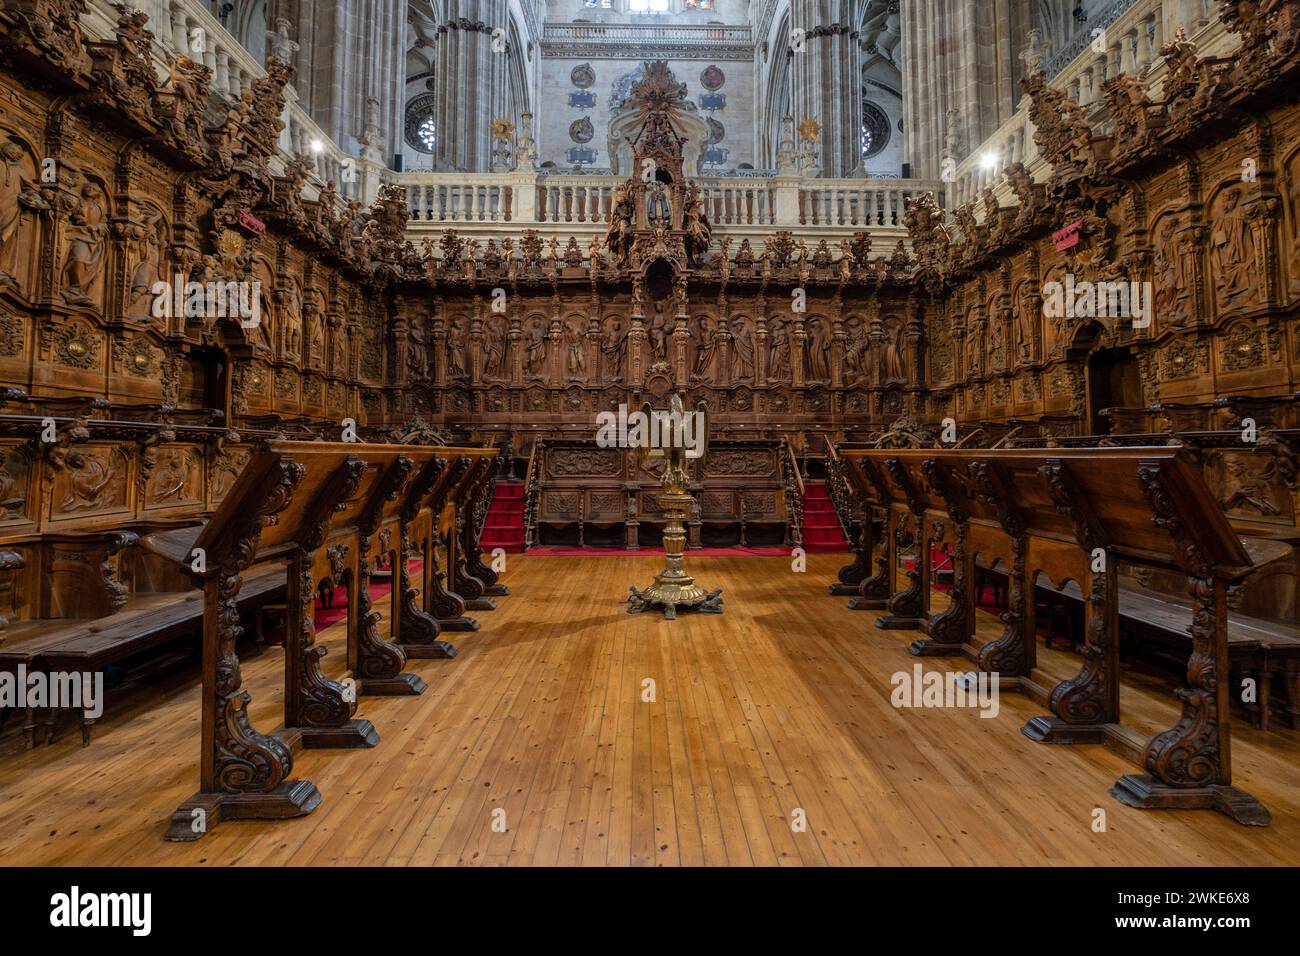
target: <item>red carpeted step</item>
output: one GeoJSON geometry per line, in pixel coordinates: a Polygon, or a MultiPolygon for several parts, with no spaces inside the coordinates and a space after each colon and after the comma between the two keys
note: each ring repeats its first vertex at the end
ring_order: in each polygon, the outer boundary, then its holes
{"type": "Polygon", "coordinates": [[[492,500],[480,539],[480,548],[487,552],[500,547],[508,552],[519,552],[523,550],[525,536],[524,521],[524,482],[497,482],[492,500]]]}
{"type": "Polygon", "coordinates": [[[847,551],[848,542],[845,538],[827,488],[824,482],[807,481],[805,485],[803,513],[803,538],[805,550],[814,551],[847,551]]]}

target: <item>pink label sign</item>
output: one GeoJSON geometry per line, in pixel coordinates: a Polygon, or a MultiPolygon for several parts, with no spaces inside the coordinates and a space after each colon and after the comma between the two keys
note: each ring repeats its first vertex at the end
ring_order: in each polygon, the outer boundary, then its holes
{"type": "Polygon", "coordinates": [[[240,226],[255,234],[261,234],[265,231],[266,227],[265,223],[256,217],[244,210],[237,211],[237,221],[240,226]]]}
{"type": "Polygon", "coordinates": [[[1080,232],[1083,220],[1078,220],[1053,233],[1052,237],[1057,251],[1063,251],[1077,245],[1080,239],[1080,232]]]}

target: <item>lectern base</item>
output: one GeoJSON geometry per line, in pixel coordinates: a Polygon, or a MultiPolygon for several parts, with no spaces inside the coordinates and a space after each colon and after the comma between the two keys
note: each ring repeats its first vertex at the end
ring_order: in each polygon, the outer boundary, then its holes
{"type": "Polygon", "coordinates": [[[644,590],[629,586],[628,613],[639,613],[661,607],[666,620],[676,619],[677,608],[699,612],[719,614],[723,612],[721,588],[707,591],[692,584],[685,587],[657,582],[644,590]]]}

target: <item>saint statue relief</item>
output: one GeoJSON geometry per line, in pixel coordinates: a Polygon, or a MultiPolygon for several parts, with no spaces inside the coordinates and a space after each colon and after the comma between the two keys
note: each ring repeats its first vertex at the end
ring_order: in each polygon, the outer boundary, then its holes
{"type": "Polygon", "coordinates": [[[542,380],[545,376],[545,367],[547,352],[547,332],[543,319],[535,318],[529,323],[525,356],[525,362],[528,378],[532,380],[542,380]]]}
{"type": "Polygon", "coordinates": [[[570,380],[585,382],[587,375],[585,340],[580,321],[571,317],[565,327],[564,334],[566,353],[566,369],[570,380]]]}
{"type": "Polygon", "coordinates": [[[829,354],[830,340],[825,319],[813,318],[807,324],[808,333],[807,340],[807,380],[811,382],[830,382],[829,354]]]}
{"type": "Polygon", "coordinates": [[[709,314],[697,318],[696,339],[696,356],[691,378],[706,381],[712,380],[715,376],[716,348],[715,337],[718,327],[717,323],[709,314]]]}
{"type": "Polygon", "coordinates": [[[733,338],[732,381],[752,381],[754,374],[754,345],[747,318],[739,316],[732,320],[731,329],[733,338]]]}
{"type": "Polygon", "coordinates": [[[621,319],[615,315],[604,318],[601,342],[602,382],[606,384],[622,382],[622,361],[625,337],[621,319]]]}
{"type": "Polygon", "coordinates": [[[153,322],[153,286],[162,279],[162,249],[164,240],[162,228],[162,214],[150,205],[146,210],[144,223],[134,229],[133,235],[137,264],[132,272],[128,291],[126,317],[130,319],[147,322],[153,322]]]}
{"type": "Polygon", "coordinates": [[[1241,199],[1241,189],[1233,188],[1225,192],[1220,202],[1218,215],[1214,217],[1210,240],[1212,272],[1216,278],[1216,291],[1220,308],[1227,308],[1234,304],[1233,300],[1251,291],[1252,286],[1251,277],[1255,260],[1254,241],[1241,199]]]}
{"type": "Polygon", "coordinates": [[[886,320],[885,327],[884,359],[882,380],[886,383],[900,383],[908,381],[904,359],[903,322],[896,316],[886,320]]]}
{"type": "Polygon", "coordinates": [[[97,187],[91,183],[85,183],[80,191],[79,200],[70,217],[70,238],[63,269],[63,297],[68,301],[83,304],[92,304],[89,292],[98,276],[107,246],[108,229],[106,209],[99,201],[97,187]]]}
{"type": "Polygon", "coordinates": [[[790,362],[790,341],[785,322],[778,318],[772,318],[769,327],[769,347],[770,357],[768,375],[769,381],[788,382],[793,377],[790,362]]]}
{"type": "MultiPolygon", "coordinates": [[[[23,147],[18,142],[6,141],[0,148],[0,287],[22,277],[18,262],[20,254],[29,251],[34,242],[34,235],[20,236],[23,231],[25,216],[29,210],[49,208],[35,186],[35,172],[23,147]]],[[[30,228],[31,218],[26,218],[30,228]]]]}

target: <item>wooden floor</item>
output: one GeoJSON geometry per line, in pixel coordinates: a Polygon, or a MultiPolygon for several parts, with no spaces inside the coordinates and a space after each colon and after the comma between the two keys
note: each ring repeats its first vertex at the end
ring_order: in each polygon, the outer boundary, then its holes
{"type": "MultiPolygon", "coordinates": [[[[982,720],[974,710],[894,709],[889,676],[918,662],[904,651],[911,634],[876,630],[871,612],[850,612],[824,589],[844,557],[812,554],[805,575],[780,558],[698,558],[688,563],[703,585],[723,587],[727,613],[665,622],[653,615],[628,616],[621,602],[630,583],[646,584],[662,557],[514,557],[506,580],[516,593],[481,616],[481,632],[456,636],[458,660],[413,662],[430,689],[418,698],[363,699],[362,710],[384,737],[373,751],[299,753],[295,770],[318,785],[324,800],[316,813],[293,821],[226,823],[195,844],[167,844],[161,839],[169,814],[197,786],[198,687],[193,680],[110,707],[85,751],[72,727],[51,747],[0,754],[0,864],[740,865],[945,864],[1297,864],[1300,858],[1300,732],[1233,727],[1237,783],[1265,802],[1276,822],[1268,829],[1244,828],[1211,811],[1142,811],[1123,807],[1106,793],[1115,778],[1136,768],[1102,747],[1051,747],[1030,742],[1019,728],[1042,710],[1023,696],[1003,694],[999,716],[982,720]],[[1106,832],[1092,832],[1093,809],[1106,810],[1106,832]],[[792,831],[792,814],[806,814],[806,832],[792,831]],[[642,702],[647,680],[654,682],[654,700],[642,702]]],[[[274,649],[244,668],[256,725],[268,730],[279,722],[282,655],[274,649]]],[[[1125,689],[1124,703],[1139,724],[1167,725],[1174,717],[1173,701],[1151,681],[1125,689]]],[[[328,635],[334,672],[343,664],[338,627],[328,635]]],[[[967,669],[965,662],[926,659],[926,669],[967,669]]],[[[1047,655],[1043,668],[1075,666],[1065,655],[1047,655]]]]}

